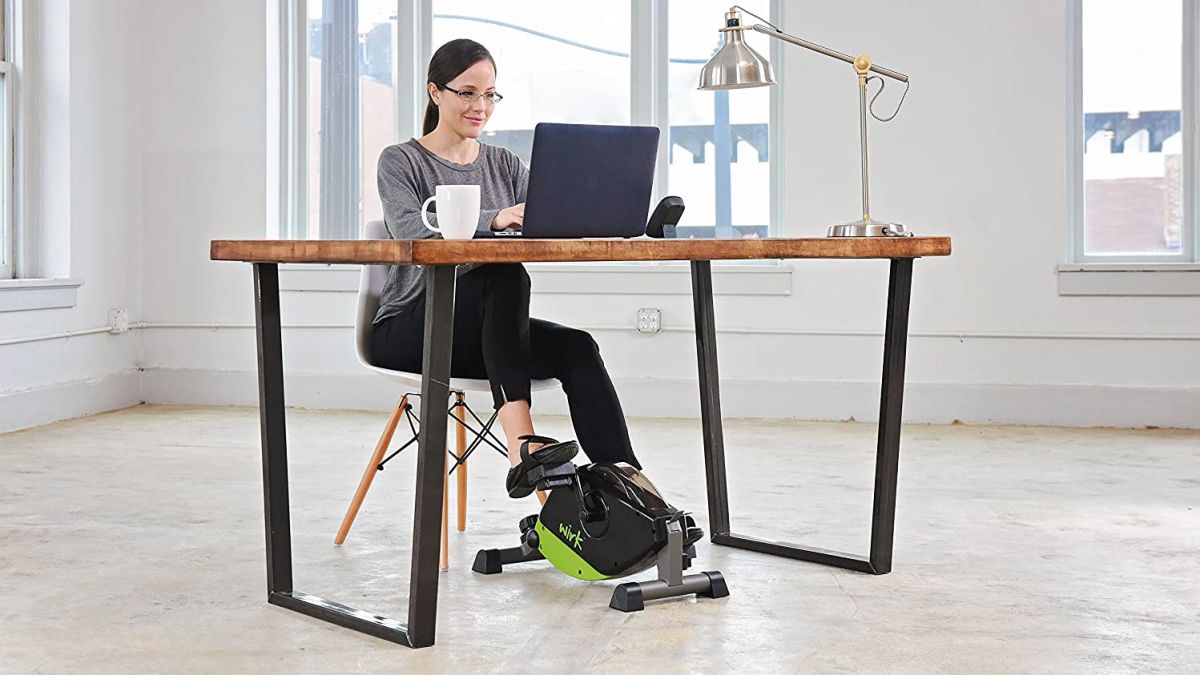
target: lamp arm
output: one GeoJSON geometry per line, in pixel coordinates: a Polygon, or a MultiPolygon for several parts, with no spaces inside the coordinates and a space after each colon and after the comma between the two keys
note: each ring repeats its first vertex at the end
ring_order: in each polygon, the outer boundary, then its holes
{"type": "MultiPolygon", "coordinates": [[[[755,24],[749,28],[755,31],[794,45],[799,46],[835,59],[840,60],[855,66],[857,58],[789,34],[764,24],[755,24]]],[[[899,72],[870,63],[867,70],[905,83],[909,82],[909,77],[899,72]]]]}

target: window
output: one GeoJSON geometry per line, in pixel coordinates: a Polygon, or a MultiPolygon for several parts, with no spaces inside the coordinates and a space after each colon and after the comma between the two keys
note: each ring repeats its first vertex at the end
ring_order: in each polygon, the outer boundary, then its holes
{"type": "MultiPolygon", "coordinates": [[[[383,217],[375,186],[376,161],[383,148],[395,142],[395,87],[393,79],[393,38],[396,28],[397,0],[299,0],[299,14],[305,18],[304,53],[304,116],[294,116],[295,121],[307,119],[302,152],[295,160],[306,164],[303,173],[303,195],[285,231],[295,238],[356,239],[362,222],[383,217]]],[[[292,186],[299,194],[301,186],[292,186]]]]}
{"type": "MultiPolygon", "coordinates": [[[[670,124],[669,191],[683,197],[688,210],[680,228],[680,236],[701,236],[727,238],[767,235],[770,218],[771,191],[769,151],[770,86],[737,91],[697,91],[698,70],[722,43],[717,29],[731,3],[727,0],[669,0],[669,118],[670,124]]],[[[771,21],[769,2],[748,0],[742,7],[771,21]]],[[[750,32],[747,39],[764,55],[774,41],[750,32]]],[[[774,68],[779,61],[768,57],[774,68]]],[[[759,22],[746,15],[747,22],[759,22]]]]}
{"type": "MultiPolygon", "coordinates": [[[[498,62],[498,89],[505,97],[490,120],[483,141],[510,149],[529,163],[534,125],[541,121],[604,124],[651,124],[663,129],[654,199],[672,193],[683,197],[688,207],[681,228],[683,236],[713,237],[767,236],[773,195],[769,148],[773,95],[769,89],[719,93],[695,91],[700,67],[719,45],[718,30],[729,0],[631,0],[627,3],[555,2],[532,0],[280,0],[284,63],[284,112],[283,149],[284,201],[282,235],[294,238],[355,238],[362,222],[383,217],[376,188],[376,160],[385,146],[419,135],[425,96],[425,69],[434,48],[454,38],[467,37],[486,45],[498,62]]],[[[748,9],[770,19],[776,0],[749,0],[748,9]]]]}
{"type": "Polygon", "coordinates": [[[1196,113],[1196,0],[1150,0],[1134,3],[1123,0],[1076,0],[1076,105],[1074,114],[1075,220],[1072,240],[1075,262],[1185,262],[1197,260],[1196,237],[1195,117],[1196,113]]]}
{"type": "Polygon", "coordinates": [[[16,249],[15,244],[13,208],[13,178],[15,146],[13,127],[14,100],[12,82],[10,19],[10,8],[7,1],[0,0],[0,135],[0,219],[0,279],[11,279],[14,275],[16,249]]]}
{"type": "Polygon", "coordinates": [[[534,128],[539,121],[592,124],[629,124],[631,117],[630,96],[630,5],[614,3],[548,2],[533,0],[511,0],[483,3],[474,0],[433,0],[432,44],[434,48],[456,38],[470,38],[486,46],[498,63],[497,89],[505,98],[497,106],[481,141],[510,149],[529,165],[531,154],[534,128]]]}

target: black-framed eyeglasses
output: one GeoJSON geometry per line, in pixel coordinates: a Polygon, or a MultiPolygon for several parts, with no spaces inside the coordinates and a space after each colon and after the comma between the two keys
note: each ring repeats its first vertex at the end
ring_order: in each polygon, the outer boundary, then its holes
{"type": "Polygon", "coordinates": [[[496,92],[486,92],[482,93],[474,91],[460,91],[444,85],[437,85],[439,89],[449,91],[455,94],[464,102],[470,104],[482,98],[485,104],[494,105],[503,100],[503,96],[496,92]]]}

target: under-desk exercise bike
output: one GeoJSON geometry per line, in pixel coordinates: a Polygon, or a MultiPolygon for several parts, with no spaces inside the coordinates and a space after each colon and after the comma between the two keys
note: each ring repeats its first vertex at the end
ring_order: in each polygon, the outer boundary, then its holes
{"type": "Polygon", "coordinates": [[[623,583],[615,588],[609,607],[627,612],[643,610],[645,601],[693,594],[714,599],[730,594],[721,572],[712,571],[684,575],[695,556],[695,544],[704,534],[690,515],[669,505],[643,473],[626,463],[595,463],[577,466],[571,462],[580,449],[575,441],[558,442],[545,436],[522,436],[521,463],[511,470],[506,484],[511,497],[526,497],[536,489],[550,492],[540,512],[520,521],[521,545],[512,548],[479,550],[472,570],[482,574],[499,574],[505,565],[545,559],[567,575],[587,581],[620,578],[635,574],[657,563],[658,580],[623,583]],[[530,442],[546,444],[532,452],[527,451],[530,442]]]}

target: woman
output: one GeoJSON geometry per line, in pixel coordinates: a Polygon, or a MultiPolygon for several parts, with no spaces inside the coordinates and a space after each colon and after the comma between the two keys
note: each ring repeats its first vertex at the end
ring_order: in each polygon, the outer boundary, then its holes
{"type": "MultiPolygon", "coordinates": [[[[529,316],[530,280],[522,264],[459,265],[456,287],[451,376],[489,380],[513,467],[520,463],[521,436],[532,434],[530,379],[556,379],[562,382],[579,445],[593,462],[625,462],[640,468],[632,450],[621,407],[594,340],[588,333],[529,316]]],[[[427,75],[428,100],[422,137],[386,148],[379,158],[378,183],[388,231],[395,240],[437,236],[421,224],[421,203],[434,193],[435,185],[478,184],[481,189],[481,214],[476,231],[521,229],[529,173],[519,159],[507,149],[481,144],[478,140],[501,95],[496,92],[496,63],[488,51],[474,40],[458,39],[444,45],[432,56],[427,75]]],[[[393,266],[382,292],[373,335],[373,355],[379,365],[410,372],[421,372],[425,294],[422,270],[412,266],[393,266]]],[[[529,452],[541,446],[530,439],[529,452]]]]}

